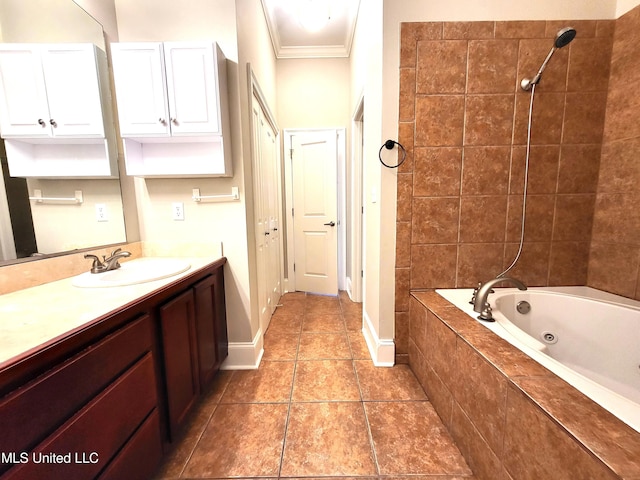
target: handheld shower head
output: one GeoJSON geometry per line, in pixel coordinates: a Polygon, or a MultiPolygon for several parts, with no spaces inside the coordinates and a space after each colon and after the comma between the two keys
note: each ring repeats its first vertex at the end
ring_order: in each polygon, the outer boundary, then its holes
{"type": "Polygon", "coordinates": [[[537,73],[532,79],[523,79],[521,82],[521,88],[526,91],[530,91],[533,86],[538,84],[541,78],[541,76],[553,54],[557,49],[562,48],[569,44],[576,36],[576,30],[571,27],[566,27],[557,32],[554,44],[537,73]]]}

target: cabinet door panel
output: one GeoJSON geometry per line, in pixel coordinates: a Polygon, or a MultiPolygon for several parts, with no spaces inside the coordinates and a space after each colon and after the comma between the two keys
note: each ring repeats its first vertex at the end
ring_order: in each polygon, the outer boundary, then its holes
{"type": "Polygon", "coordinates": [[[52,478],[77,479],[93,479],[116,454],[154,408],[157,403],[153,359],[152,354],[148,353],[107,389],[73,417],[50,437],[34,449],[31,458],[37,460],[22,464],[10,470],[3,476],[3,480],[48,480],[52,478]],[[69,461],[52,465],[46,462],[38,463],[37,458],[52,452],[63,455],[69,455],[69,461]],[[112,415],[118,415],[118,420],[113,422],[112,415]]]}
{"type": "Polygon", "coordinates": [[[71,136],[104,137],[104,129],[97,69],[95,47],[87,44],[77,45],[70,44],[48,47],[42,51],[42,61],[50,113],[50,122],[54,136],[71,136]]]}
{"type": "Polygon", "coordinates": [[[197,353],[194,312],[194,299],[192,290],[188,290],[160,308],[160,317],[163,341],[162,340],[165,371],[170,433],[173,439],[180,428],[189,410],[195,401],[199,392],[197,375],[197,353]]]}
{"type": "MultiPolygon", "coordinates": [[[[152,349],[153,335],[153,326],[151,316],[145,315],[139,319],[82,352],[57,368],[53,369],[25,386],[8,395],[0,401],[0,416],[3,420],[2,430],[4,434],[0,436],[0,452],[25,451],[31,446],[41,441],[89,401],[146,352],[152,349]]],[[[5,469],[0,464],[0,473],[5,469]]]]}
{"type": "Polygon", "coordinates": [[[168,106],[167,103],[162,43],[139,43],[131,44],[123,43],[119,44],[113,43],[112,48],[112,57],[116,90],[120,128],[122,137],[151,136],[166,136],[170,135],[168,106]]]}
{"type": "Polygon", "coordinates": [[[175,43],[168,42],[164,44],[165,54],[168,99],[171,118],[171,130],[173,135],[188,134],[206,134],[219,133],[220,129],[217,95],[218,88],[213,44],[204,44],[175,43]]]}
{"type": "Polygon", "coordinates": [[[35,47],[17,44],[0,45],[0,131],[3,137],[14,136],[49,137],[51,133],[46,93],[39,52],[35,47]]]}

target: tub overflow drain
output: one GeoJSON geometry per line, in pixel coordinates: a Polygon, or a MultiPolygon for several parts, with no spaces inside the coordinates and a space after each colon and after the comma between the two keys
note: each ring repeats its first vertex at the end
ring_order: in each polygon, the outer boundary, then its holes
{"type": "Polygon", "coordinates": [[[553,344],[557,343],[558,340],[555,334],[551,332],[545,331],[546,332],[542,332],[541,337],[544,342],[548,344],[553,344]]]}
{"type": "Polygon", "coordinates": [[[530,312],[531,308],[531,306],[529,302],[523,300],[519,302],[518,302],[516,307],[518,312],[522,314],[526,314],[530,312]]]}

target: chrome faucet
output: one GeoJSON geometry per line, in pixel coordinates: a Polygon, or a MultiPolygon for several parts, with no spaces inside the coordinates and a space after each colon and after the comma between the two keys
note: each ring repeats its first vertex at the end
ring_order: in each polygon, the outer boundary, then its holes
{"type": "Polygon", "coordinates": [[[488,281],[480,286],[474,298],[474,311],[481,314],[477,318],[482,321],[491,322],[495,321],[492,315],[492,309],[487,299],[489,294],[493,291],[492,287],[497,284],[503,282],[512,283],[520,290],[527,290],[527,287],[520,281],[514,278],[508,277],[499,277],[488,281]]]}
{"type": "Polygon", "coordinates": [[[103,260],[101,261],[98,256],[90,254],[83,255],[85,259],[93,259],[92,267],[90,271],[95,274],[97,273],[101,273],[120,268],[119,259],[128,257],[132,254],[127,251],[122,251],[122,248],[117,248],[109,257],[103,256],[103,260]]]}

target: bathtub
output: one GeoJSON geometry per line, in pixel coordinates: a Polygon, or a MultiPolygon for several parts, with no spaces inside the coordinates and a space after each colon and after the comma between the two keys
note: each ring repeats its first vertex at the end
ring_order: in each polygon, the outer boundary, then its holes
{"type": "MultiPolygon", "coordinates": [[[[479,322],[566,381],[640,433],[640,302],[586,287],[533,287],[524,292],[514,288],[498,288],[488,296],[496,322],[479,322]],[[529,313],[519,313],[517,305],[524,301],[530,305],[529,313]]],[[[473,306],[468,303],[472,295],[472,289],[440,289],[435,291],[476,320],[478,314],[473,311],[473,306]]]]}

